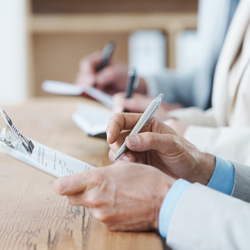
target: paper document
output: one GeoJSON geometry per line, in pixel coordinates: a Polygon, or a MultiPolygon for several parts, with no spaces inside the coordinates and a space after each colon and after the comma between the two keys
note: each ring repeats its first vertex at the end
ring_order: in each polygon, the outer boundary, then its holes
{"type": "Polygon", "coordinates": [[[94,167],[86,163],[74,158],[60,152],[52,149],[33,140],[32,141],[34,145],[34,151],[30,156],[27,152],[19,140],[14,148],[6,146],[6,145],[0,142],[0,150],[15,158],[33,166],[56,177],[60,177],[68,175],[72,175],[94,167]]]}
{"type": "Polygon", "coordinates": [[[90,106],[86,105],[79,105],[77,111],[73,113],[72,118],[72,119],[76,125],[80,128],[87,134],[91,136],[96,136],[94,135],[105,133],[109,120],[113,114],[113,112],[111,111],[100,108],[90,106]]]}
{"type": "Polygon", "coordinates": [[[113,101],[112,96],[101,91],[93,87],[85,87],[74,84],[66,83],[65,82],[53,81],[48,80],[44,82],[43,81],[42,88],[43,90],[50,93],[62,95],[74,95],[78,96],[84,94],[94,99],[108,107],[111,108],[113,107],[113,101]]]}

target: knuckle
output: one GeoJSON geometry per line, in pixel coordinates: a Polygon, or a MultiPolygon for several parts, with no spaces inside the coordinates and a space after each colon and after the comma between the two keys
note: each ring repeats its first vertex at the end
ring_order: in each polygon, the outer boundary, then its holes
{"type": "Polygon", "coordinates": [[[149,132],[146,132],[145,135],[145,143],[149,144],[153,144],[155,140],[154,135],[153,137],[153,133],[149,132]]]}
{"type": "Polygon", "coordinates": [[[169,145],[170,143],[170,146],[174,146],[181,143],[180,142],[178,135],[177,137],[177,135],[170,134],[168,135],[167,136],[167,140],[169,145]]]}
{"type": "Polygon", "coordinates": [[[110,119],[108,123],[108,126],[114,125],[115,123],[121,119],[122,119],[122,114],[118,113],[115,113],[110,119]]]}
{"type": "Polygon", "coordinates": [[[106,178],[104,174],[101,170],[102,169],[96,169],[96,170],[89,178],[91,179],[89,179],[91,183],[95,184],[95,186],[97,186],[101,184],[105,181],[106,178]]]}
{"type": "Polygon", "coordinates": [[[109,152],[109,157],[110,161],[114,162],[114,155],[115,155],[113,151],[111,149],[109,152]]]}
{"type": "Polygon", "coordinates": [[[154,116],[153,116],[150,121],[152,123],[156,123],[160,121],[154,116]]]}
{"type": "Polygon", "coordinates": [[[122,119],[123,119],[123,114],[119,113],[117,113],[113,115],[113,120],[115,121],[119,120],[118,121],[122,119]]]}
{"type": "Polygon", "coordinates": [[[98,207],[100,205],[100,201],[99,200],[95,195],[91,195],[91,196],[86,197],[85,201],[86,203],[87,204],[94,208],[98,207]]]}

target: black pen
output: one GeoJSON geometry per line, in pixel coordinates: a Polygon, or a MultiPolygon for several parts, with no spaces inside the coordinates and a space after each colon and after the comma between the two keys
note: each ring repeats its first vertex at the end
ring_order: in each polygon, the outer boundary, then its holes
{"type": "MultiPolygon", "coordinates": [[[[131,67],[128,72],[128,80],[126,90],[126,99],[127,99],[131,98],[135,87],[136,79],[137,81],[136,69],[133,67],[131,67]]],[[[129,110],[125,109],[124,112],[129,112],[129,110]]]]}
{"type": "Polygon", "coordinates": [[[97,72],[101,70],[107,66],[111,58],[115,47],[115,43],[114,42],[110,42],[106,44],[102,52],[102,62],[97,66],[96,71],[97,72]]]}

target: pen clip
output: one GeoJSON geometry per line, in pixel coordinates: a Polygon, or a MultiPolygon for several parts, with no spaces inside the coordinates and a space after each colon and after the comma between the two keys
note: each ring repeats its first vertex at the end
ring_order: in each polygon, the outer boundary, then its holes
{"type": "Polygon", "coordinates": [[[158,108],[158,107],[157,105],[156,109],[152,110],[145,124],[144,123],[144,127],[147,125],[157,110],[158,108]]]}
{"type": "Polygon", "coordinates": [[[0,141],[6,145],[6,146],[14,148],[15,145],[17,141],[20,141],[27,152],[31,155],[34,149],[34,145],[31,140],[30,140],[19,131],[16,127],[12,121],[6,113],[1,107],[0,110],[0,111],[5,121],[6,125],[7,126],[3,128],[0,135],[0,141]]]}

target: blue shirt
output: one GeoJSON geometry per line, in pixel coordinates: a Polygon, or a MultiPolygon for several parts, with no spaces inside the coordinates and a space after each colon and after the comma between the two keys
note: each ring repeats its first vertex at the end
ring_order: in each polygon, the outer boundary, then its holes
{"type": "MultiPolygon", "coordinates": [[[[170,189],[164,200],[160,210],[159,219],[159,231],[162,237],[166,238],[170,222],[176,207],[180,199],[183,194],[191,184],[191,183],[182,179],[178,179],[173,185],[170,189]]],[[[232,163],[223,159],[219,157],[216,157],[216,164],[215,169],[211,178],[207,186],[211,188],[229,195],[231,195],[234,185],[234,177],[235,171],[234,167],[232,163]]]]}

